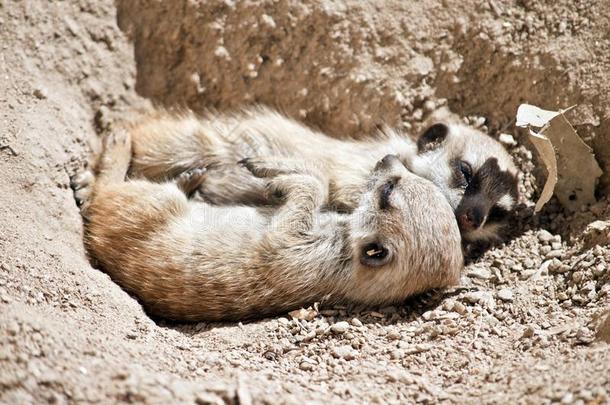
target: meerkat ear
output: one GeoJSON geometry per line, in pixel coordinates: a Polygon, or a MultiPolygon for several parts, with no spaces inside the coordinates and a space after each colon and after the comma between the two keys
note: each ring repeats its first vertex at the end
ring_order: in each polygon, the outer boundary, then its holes
{"type": "Polygon", "coordinates": [[[446,138],[449,131],[448,126],[442,123],[436,123],[425,130],[423,134],[419,137],[417,141],[418,153],[424,153],[433,150],[437,148],[443,143],[446,138]]]}

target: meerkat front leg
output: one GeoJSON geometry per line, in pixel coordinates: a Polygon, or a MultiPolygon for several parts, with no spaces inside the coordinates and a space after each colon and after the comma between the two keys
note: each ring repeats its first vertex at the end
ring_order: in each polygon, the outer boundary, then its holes
{"type": "Polygon", "coordinates": [[[249,157],[237,162],[252,171],[257,171],[257,177],[272,177],[279,174],[297,173],[314,175],[324,181],[328,181],[322,169],[317,164],[303,159],[279,157],[273,156],[274,157],[264,156],[262,157],[259,156],[255,157],[249,157]]]}
{"type": "Polygon", "coordinates": [[[278,160],[272,159],[269,166],[266,165],[267,160],[260,158],[255,159],[245,159],[242,164],[256,177],[267,179],[267,192],[270,198],[281,198],[284,202],[273,217],[273,223],[283,236],[302,237],[304,232],[309,232],[314,224],[314,218],[328,197],[328,184],[321,175],[317,173],[315,168],[309,167],[306,173],[300,173],[290,168],[282,169],[278,160]]]}

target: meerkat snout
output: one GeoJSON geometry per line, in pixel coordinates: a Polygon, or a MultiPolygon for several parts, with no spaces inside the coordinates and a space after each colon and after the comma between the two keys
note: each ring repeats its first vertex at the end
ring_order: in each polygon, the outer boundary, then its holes
{"type": "Polygon", "coordinates": [[[435,123],[426,129],[417,141],[418,152],[411,164],[411,170],[436,184],[452,206],[463,238],[468,242],[487,242],[501,239],[501,231],[507,224],[506,219],[516,206],[518,199],[517,170],[508,152],[495,140],[482,132],[458,123],[435,123]]]}

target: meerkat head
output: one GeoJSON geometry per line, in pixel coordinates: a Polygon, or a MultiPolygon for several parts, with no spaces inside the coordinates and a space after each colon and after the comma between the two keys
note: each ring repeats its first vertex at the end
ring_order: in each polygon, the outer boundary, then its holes
{"type": "Polygon", "coordinates": [[[445,196],[454,210],[464,240],[468,242],[499,240],[499,233],[506,224],[508,215],[515,207],[518,201],[518,189],[517,170],[511,157],[501,144],[482,132],[462,124],[454,123],[437,123],[427,128],[417,140],[417,153],[410,165],[413,172],[433,182],[445,196]]]}
{"type": "Polygon", "coordinates": [[[354,264],[353,287],[347,294],[353,293],[351,299],[369,302],[375,301],[375,297],[384,297],[379,303],[395,302],[428,289],[445,287],[457,283],[463,264],[460,234],[453,211],[440,191],[430,182],[410,172],[395,155],[388,155],[378,162],[368,181],[366,189],[354,213],[350,229],[352,260],[354,264]]]}

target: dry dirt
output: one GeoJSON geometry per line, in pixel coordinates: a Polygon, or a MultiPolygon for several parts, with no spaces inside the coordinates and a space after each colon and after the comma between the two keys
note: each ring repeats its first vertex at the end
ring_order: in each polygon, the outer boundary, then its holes
{"type": "MultiPolygon", "coordinates": [[[[335,1],[131,0],[0,0],[0,403],[106,403],[116,401],[163,403],[445,402],[452,403],[609,403],[610,395],[610,319],[604,320],[610,306],[610,239],[608,223],[589,223],[610,218],[610,204],[605,197],[610,189],[610,4],[605,0],[518,0],[335,1]],[[339,137],[364,137],[384,122],[415,132],[430,113],[443,104],[493,134],[515,132],[511,122],[519,103],[526,101],[551,110],[579,104],[571,118],[580,134],[594,148],[605,173],[600,186],[600,202],[575,214],[566,214],[554,203],[534,217],[528,202],[521,211],[513,239],[467,267],[461,288],[418,298],[399,306],[386,308],[325,308],[311,321],[292,320],[286,315],[245,324],[171,324],[148,318],[137,302],[88,263],[82,244],[82,224],[68,180],[98,146],[99,136],[124,114],[151,103],[223,110],[254,102],[266,103],[339,137]]],[[[511,149],[524,172],[522,188],[526,197],[535,197],[537,184],[532,156],[516,133],[519,144],[511,149]]]]}

